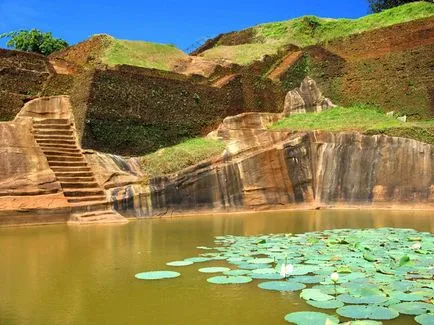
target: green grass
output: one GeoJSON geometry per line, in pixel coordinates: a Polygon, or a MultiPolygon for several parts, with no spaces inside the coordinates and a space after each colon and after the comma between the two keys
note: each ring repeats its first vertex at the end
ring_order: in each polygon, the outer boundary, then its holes
{"type": "Polygon", "coordinates": [[[302,47],[323,43],[338,38],[414,20],[429,17],[434,15],[434,5],[427,2],[414,2],[377,13],[362,17],[358,19],[335,19],[321,18],[314,16],[307,16],[285,21],[259,25],[254,27],[256,35],[255,40],[250,44],[246,44],[230,46],[218,46],[202,53],[204,56],[215,59],[220,58],[225,58],[240,64],[248,64],[262,57],[263,55],[276,53],[278,49],[289,44],[293,44],[302,47]]]}
{"type": "Polygon", "coordinates": [[[380,134],[411,138],[427,143],[434,144],[434,120],[411,122],[404,123],[397,120],[396,118],[387,116],[377,108],[364,105],[358,105],[346,108],[342,107],[337,107],[318,113],[299,114],[290,116],[277,122],[270,127],[271,130],[282,130],[309,131],[318,130],[335,132],[340,131],[358,131],[369,135],[380,134]]]}
{"type": "Polygon", "coordinates": [[[104,53],[102,58],[102,62],[109,65],[117,65],[124,64],[147,68],[152,68],[169,71],[174,63],[178,60],[186,56],[184,52],[171,45],[160,44],[147,42],[111,39],[113,40],[104,53]]]}
{"type": "Polygon", "coordinates": [[[155,176],[159,176],[176,172],[200,162],[201,161],[220,155],[225,148],[225,143],[219,140],[204,138],[197,138],[188,140],[177,145],[161,149],[156,152],[146,155],[142,157],[142,165],[147,179],[155,176]]]}
{"type": "Polygon", "coordinates": [[[255,27],[258,39],[271,39],[289,42],[302,47],[320,43],[337,38],[370,30],[376,29],[414,20],[429,17],[434,15],[434,5],[426,2],[414,2],[377,13],[369,15],[356,19],[326,19],[313,16],[308,16],[295,19],[284,22],[270,23],[255,27]]]}
{"type": "Polygon", "coordinates": [[[200,55],[208,59],[225,59],[241,65],[247,65],[252,62],[256,60],[260,60],[265,55],[271,55],[275,54],[282,45],[282,42],[272,42],[274,43],[261,44],[257,43],[251,44],[245,44],[234,46],[219,46],[206,51],[200,55]]]}

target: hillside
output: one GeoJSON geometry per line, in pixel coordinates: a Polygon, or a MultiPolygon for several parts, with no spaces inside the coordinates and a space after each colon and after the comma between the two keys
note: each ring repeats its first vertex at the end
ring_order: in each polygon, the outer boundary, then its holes
{"type": "Polygon", "coordinates": [[[321,18],[314,16],[306,16],[286,21],[263,24],[241,31],[221,35],[208,43],[196,53],[206,58],[214,59],[223,58],[242,65],[249,65],[252,61],[261,59],[265,55],[273,55],[290,44],[302,47],[323,44],[331,40],[411,21],[434,16],[434,5],[426,2],[414,2],[381,12],[356,19],[337,19],[321,18]]]}
{"type": "Polygon", "coordinates": [[[162,44],[140,41],[120,40],[105,34],[100,34],[93,36],[86,40],[64,50],[52,54],[51,57],[56,58],[61,58],[79,65],[84,66],[106,64],[110,66],[121,65],[130,65],[140,67],[167,71],[171,69],[174,64],[181,59],[186,58],[186,54],[172,45],[162,44]]]}

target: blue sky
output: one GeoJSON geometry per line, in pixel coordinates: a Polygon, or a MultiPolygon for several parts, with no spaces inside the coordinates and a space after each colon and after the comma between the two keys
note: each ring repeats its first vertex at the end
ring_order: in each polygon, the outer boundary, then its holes
{"type": "MultiPolygon", "coordinates": [[[[119,1],[107,0],[103,1],[81,0],[72,1],[66,0],[0,0],[0,33],[14,30],[35,28],[45,31],[50,31],[57,37],[63,38],[71,44],[81,41],[96,33],[106,33],[120,39],[143,40],[155,42],[176,44],[180,49],[185,49],[198,40],[215,36],[220,33],[238,30],[265,22],[285,20],[309,14],[325,17],[337,18],[341,17],[354,18],[366,15],[368,11],[367,0],[256,0],[232,1],[224,0],[216,1],[208,0],[177,1],[171,0],[119,1]]],[[[5,47],[5,42],[0,40],[0,47],[5,47]]]]}

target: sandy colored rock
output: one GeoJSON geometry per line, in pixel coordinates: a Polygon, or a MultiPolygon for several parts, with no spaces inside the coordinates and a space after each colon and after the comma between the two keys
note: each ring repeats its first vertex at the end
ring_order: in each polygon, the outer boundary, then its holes
{"type": "Polygon", "coordinates": [[[0,123],[0,160],[2,163],[0,165],[0,196],[14,196],[37,195],[53,193],[61,191],[60,183],[58,183],[54,174],[49,167],[46,159],[42,152],[37,145],[33,136],[31,119],[22,118],[11,122],[0,123]]]}
{"type": "Polygon", "coordinates": [[[318,87],[315,81],[309,77],[306,77],[301,84],[299,88],[289,91],[285,97],[285,101],[283,115],[288,116],[292,114],[311,112],[320,112],[334,106],[332,102],[328,98],[324,97],[322,93],[318,87]]]}

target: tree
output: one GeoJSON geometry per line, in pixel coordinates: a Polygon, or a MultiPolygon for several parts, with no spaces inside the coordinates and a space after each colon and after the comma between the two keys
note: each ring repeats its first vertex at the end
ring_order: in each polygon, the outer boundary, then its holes
{"type": "Polygon", "coordinates": [[[39,53],[45,55],[49,55],[55,51],[59,50],[68,46],[68,44],[65,40],[58,38],[54,38],[50,32],[43,32],[36,29],[30,30],[23,30],[6,33],[0,35],[0,38],[9,38],[7,45],[8,47],[23,51],[30,52],[39,53]]]}
{"type": "MultiPolygon", "coordinates": [[[[412,2],[421,1],[419,0],[368,0],[371,10],[376,13],[388,9],[412,2]]],[[[424,0],[424,1],[433,3],[433,0],[424,0]]]]}

